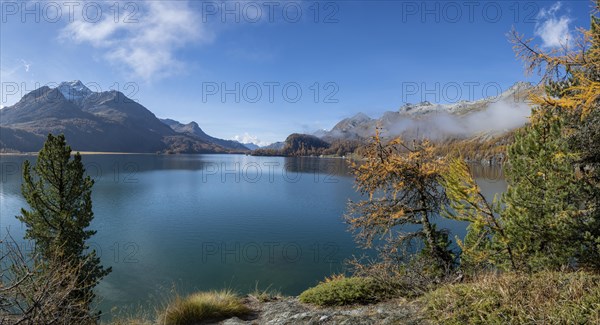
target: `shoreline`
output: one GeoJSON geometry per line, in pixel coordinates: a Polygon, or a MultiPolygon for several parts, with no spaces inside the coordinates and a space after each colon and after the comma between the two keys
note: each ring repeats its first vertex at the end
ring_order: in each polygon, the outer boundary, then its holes
{"type": "MultiPolygon", "coordinates": [[[[82,155],[158,155],[155,153],[145,153],[123,152],[105,152],[83,151],[79,151],[73,150],[72,154],[76,153],[80,153],[82,155]]],[[[12,153],[2,152],[4,153],[0,153],[0,156],[36,156],[40,153],[36,152],[18,152],[12,153]]]]}

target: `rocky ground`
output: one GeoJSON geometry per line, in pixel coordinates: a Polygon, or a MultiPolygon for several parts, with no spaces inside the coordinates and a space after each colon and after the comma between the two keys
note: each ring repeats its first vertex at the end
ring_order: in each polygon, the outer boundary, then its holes
{"type": "Polygon", "coordinates": [[[422,317],[418,306],[403,299],[397,299],[366,306],[361,305],[342,307],[332,307],[322,308],[304,304],[294,297],[277,298],[271,301],[261,302],[249,296],[246,301],[249,307],[257,312],[245,319],[233,318],[221,322],[218,324],[227,325],[252,324],[284,325],[301,324],[355,324],[359,325],[384,324],[423,324],[427,323],[422,317]]]}

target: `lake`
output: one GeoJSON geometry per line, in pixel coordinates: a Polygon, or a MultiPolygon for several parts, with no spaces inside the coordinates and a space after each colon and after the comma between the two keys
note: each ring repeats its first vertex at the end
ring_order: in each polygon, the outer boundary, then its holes
{"type": "MultiPolygon", "coordinates": [[[[333,273],[344,271],[344,259],[364,253],[355,244],[342,219],[348,200],[360,199],[354,188],[350,171],[344,159],[307,157],[293,158],[233,155],[84,155],[83,160],[89,175],[96,180],[93,192],[95,218],[91,228],[98,230],[91,243],[98,252],[104,265],[113,267],[113,271],[98,287],[102,310],[106,313],[114,306],[134,306],[154,303],[174,285],[180,293],[211,289],[231,288],[243,293],[268,286],[285,294],[296,295],[333,273]]],[[[14,238],[23,238],[24,228],[14,217],[26,204],[20,192],[22,162],[26,159],[35,160],[33,156],[0,156],[0,234],[3,238],[8,230],[14,238]]],[[[506,189],[500,168],[476,166],[474,172],[485,195],[489,197],[506,189]]],[[[458,222],[443,222],[455,235],[464,236],[466,224],[458,222]]]]}

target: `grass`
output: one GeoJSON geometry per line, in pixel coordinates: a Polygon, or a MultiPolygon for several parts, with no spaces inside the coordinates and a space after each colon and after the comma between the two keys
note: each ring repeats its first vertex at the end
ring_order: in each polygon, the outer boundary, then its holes
{"type": "Polygon", "coordinates": [[[236,294],[229,290],[220,290],[222,291],[199,292],[185,297],[177,296],[169,303],[160,316],[161,324],[170,325],[181,325],[196,324],[209,321],[217,321],[233,317],[242,317],[249,314],[251,311],[236,294]]]}
{"type": "MultiPolygon", "coordinates": [[[[112,321],[107,324],[114,325],[152,325],[155,323],[151,320],[153,315],[141,306],[137,306],[139,307],[131,309],[129,308],[125,308],[113,307],[111,311],[112,321]]],[[[105,324],[103,321],[101,324],[105,324]]]]}
{"type": "MultiPolygon", "coordinates": [[[[443,285],[416,298],[411,303],[423,307],[418,313],[420,319],[427,320],[433,324],[600,324],[600,274],[584,272],[540,272],[535,274],[495,273],[482,274],[464,283],[443,285]]],[[[157,311],[155,322],[146,320],[148,315],[137,314],[115,320],[112,325],[146,325],[150,324],[179,325],[196,324],[221,321],[228,318],[250,316],[252,312],[236,294],[229,290],[201,292],[184,297],[176,294],[163,308],[157,311]]],[[[398,295],[374,278],[368,277],[347,277],[340,275],[327,279],[316,286],[305,291],[299,297],[300,302],[323,306],[339,306],[376,303],[398,295]]],[[[275,291],[267,289],[259,290],[257,284],[254,292],[248,295],[261,302],[265,302],[277,299],[280,295],[275,291]]]]}
{"type": "Polygon", "coordinates": [[[270,284],[266,289],[260,289],[257,281],[254,291],[248,294],[251,297],[262,303],[271,301],[276,300],[282,297],[282,295],[279,291],[272,289],[270,284]]]}
{"type": "Polygon", "coordinates": [[[113,319],[110,324],[113,325],[153,325],[152,321],[142,319],[134,318],[128,318],[122,317],[124,318],[113,319]]]}
{"type": "Polygon", "coordinates": [[[600,324],[600,276],[583,272],[562,273],[558,272],[541,272],[533,275],[528,275],[509,273],[498,275],[490,274],[480,276],[469,283],[447,285],[424,295],[420,300],[424,304],[427,316],[433,323],[440,324],[600,324]]]}
{"type": "Polygon", "coordinates": [[[320,306],[339,306],[355,304],[366,304],[378,302],[386,298],[385,292],[377,282],[370,278],[358,277],[351,277],[337,276],[303,292],[299,297],[300,302],[308,303],[320,306]]]}

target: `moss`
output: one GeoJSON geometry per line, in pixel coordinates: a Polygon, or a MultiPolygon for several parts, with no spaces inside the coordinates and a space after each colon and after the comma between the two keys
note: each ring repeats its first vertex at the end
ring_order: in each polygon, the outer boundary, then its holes
{"type": "Polygon", "coordinates": [[[321,306],[338,306],[354,304],[365,304],[374,303],[384,299],[386,295],[379,284],[375,281],[369,278],[355,277],[345,278],[347,277],[338,277],[338,278],[320,283],[320,284],[303,292],[299,297],[301,302],[313,304],[321,306]]]}

